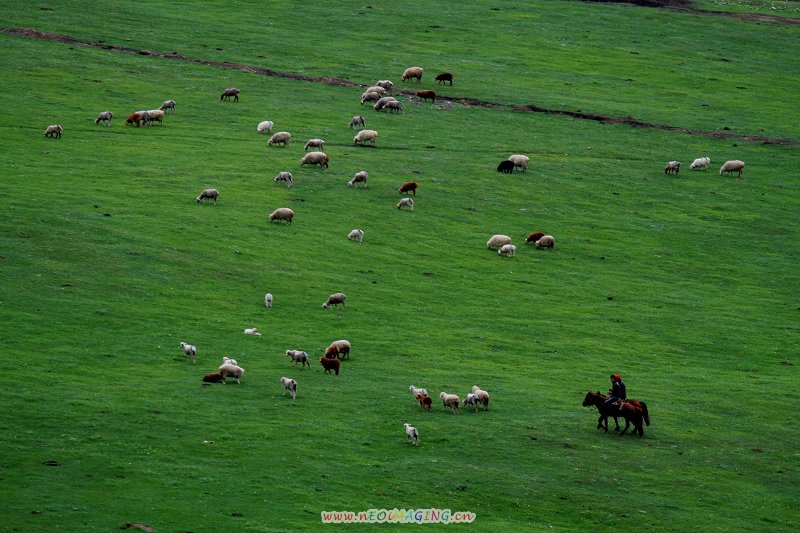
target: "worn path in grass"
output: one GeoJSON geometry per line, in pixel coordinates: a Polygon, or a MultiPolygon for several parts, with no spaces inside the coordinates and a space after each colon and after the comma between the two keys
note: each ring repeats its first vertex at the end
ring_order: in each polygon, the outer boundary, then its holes
{"type": "MultiPolygon", "coordinates": [[[[249,65],[221,61],[208,61],[190,57],[177,53],[165,53],[78,39],[70,36],[24,28],[1,28],[0,32],[15,36],[27,37],[97,48],[118,52],[149,56],[164,59],[180,60],[190,63],[253,73],[265,76],[347,87],[362,87],[362,84],[335,77],[312,77],[290,72],[280,72],[265,68],[249,65]]],[[[800,146],[800,141],[756,135],[730,133],[725,131],[716,131],[684,128],[665,124],[648,123],[632,117],[613,117],[600,114],[579,112],[560,109],[543,108],[534,104],[519,106],[513,106],[470,98],[437,96],[440,100],[453,102],[477,107],[507,109],[522,111],[560,115],[578,119],[595,121],[608,124],[622,124],[638,128],[646,128],[718,138],[794,146],[800,146]]],[[[415,94],[413,90],[398,89],[394,91],[401,94],[415,94]]]]}

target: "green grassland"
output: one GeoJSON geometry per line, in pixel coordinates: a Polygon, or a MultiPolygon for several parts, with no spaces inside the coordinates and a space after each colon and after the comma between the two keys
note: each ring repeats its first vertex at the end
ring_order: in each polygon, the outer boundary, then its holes
{"type": "MultiPolygon", "coordinates": [[[[800,201],[798,146],[636,128],[503,108],[406,104],[404,115],[384,115],[358,104],[360,89],[312,83],[0,33],[7,111],[0,116],[2,196],[0,203],[0,348],[7,372],[0,423],[0,531],[114,531],[127,522],[142,522],[163,531],[236,532],[401,529],[411,525],[322,526],[321,510],[440,508],[475,512],[478,531],[791,531],[799,528],[798,325],[800,201]],[[631,396],[648,402],[653,423],[642,440],[596,430],[596,412],[579,404],[587,390],[605,390],[609,372],[623,373],[631,396]],[[489,412],[421,412],[406,389],[412,384],[464,396],[475,383],[493,394],[489,412]],[[291,367],[283,351],[303,348],[316,359],[332,339],[350,339],[353,353],[339,377],[291,367]],[[169,97],[179,102],[162,126],[124,127],[127,113],[156,106],[169,97]],[[214,371],[225,354],[246,368],[242,383],[202,387],[201,376],[214,371]],[[299,168],[305,140],[324,138],[331,168],[299,168]],[[354,146],[348,122],[357,113],[380,135],[375,148],[354,146]],[[254,127],[266,118],[294,135],[289,147],[269,147],[254,127]],[[493,233],[509,234],[519,248],[515,259],[502,258],[484,246],[493,233]],[[528,173],[497,174],[496,164],[513,152],[532,156],[528,173]],[[539,229],[556,235],[556,249],[547,253],[523,245],[525,235],[539,229]],[[400,182],[420,182],[415,211],[396,210],[400,182]],[[744,179],[719,176],[717,169],[726,158],[747,161],[744,179]],[[284,205],[296,211],[293,225],[269,224],[267,214],[284,205]],[[207,186],[221,190],[219,205],[197,205],[193,198],[207,186]],[[347,292],[347,311],[320,309],[328,294],[347,292]],[[297,401],[282,397],[281,375],[299,380],[297,401]],[[362,168],[370,172],[368,189],[350,189],[344,184],[362,168]],[[413,423],[422,434],[419,449],[405,442],[402,423],[413,423]],[[182,361],[181,340],[198,345],[197,365],[182,361]],[[689,162],[705,154],[713,159],[709,172],[689,172],[689,162]],[[287,189],[271,180],[282,169],[293,172],[297,185],[287,189]],[[219,102],[222,88],[240,87],[240,103],[219,102]],[[93,119],[104,109],[116,113],[113,127],[96,126],[93,119]],[[679,176],[664,176],[663,165],[674,158],[684,162],[679,176]],[[52,122],[66,128],[60,141],[41,137],[52,122]],[[345,237],[356,226],[366,231],[361,246],[345,237]],[[266,289],[276,296],[273,310],[262,306],[266,289]],[[241,332],[254,325],[265,333],[260,339],[241,332]]],[[[371,3],[205,3],[189,12],[177,2],[64,2],[48,4],[0,3],[0,27],[25,27],[111,44],[369,84],[385,77],[398,83],[404,66],[426,66],[421,86],[454,97],[633,117],[683,128],[798,140],[798,27],[618,5],[552,2],[371,3]],[[453,88],[434,85],[439,70],[457,73],[453,88]]]]}

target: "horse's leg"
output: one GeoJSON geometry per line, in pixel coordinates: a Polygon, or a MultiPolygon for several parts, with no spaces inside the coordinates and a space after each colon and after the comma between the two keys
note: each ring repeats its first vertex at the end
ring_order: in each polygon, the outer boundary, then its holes
{"type": "Polygon", "coordinates": [[[620,433],[620,435],[624,435],[628,430],[630,425],[630,423],[627,417],[625,419],[625,426],[624,430],[620,433]]]}
{"type": "Polygon", "coordinates": [[[620,428],[618,421],[618,417],[616,416],[614,416],[615,426],[615,431],[618,432],[619,432],[620,428]]]}
{"type": "MultiPolygon", "coordinates": [[[[604,418],[602,413],[598,419],[597,429],[604,429],[603,422],[604,422],[604,418]]],[[[605,427],[605,431],[608,432],[607,427],[605,427]]]]}

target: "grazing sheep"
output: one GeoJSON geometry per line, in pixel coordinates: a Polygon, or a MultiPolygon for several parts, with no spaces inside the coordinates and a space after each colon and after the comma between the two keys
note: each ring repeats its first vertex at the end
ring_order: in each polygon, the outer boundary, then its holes
{"type": "Polygon", "coordinates": [[[322,305],[322,309],[327,309],[330,305],[334,305],[336,307],[341,304],[346,311],[346,303],[345,305],[346,296],[344,293],[338,292],[330,295],[327,299],[322,305]]]}
{"type": "Polygon", "coordinates": [[[364,128],[366,127],[365,123],[365,119],[362,115],[357,115],[352,117],[350,122],[349,127],[354,129],[358,129],[358,126],[364,128]]]}
{"type": "Polygon", "coordinates": [[[352,187],[359,183],[363,184],[363,187],[367,187],[368,171],[358,171],[351,180],[347,182],[348,187],[352,187]]]}
{"type": "Polygon", "coordinates": [[[300,166],[309,165],[318,165],[322,168],[329,168],[329,158],[324,152],[318,151],[314,152],[310,152],[303,157],[300,161],[300,166]]]}
{"type": "Polygon", "coordinates": [[[245,330],[244,328],[244,333],[248,335],[258,336],[262,336],[262,335],[261,331],[260,333],[257,328],[246,328],[245,330]]]}
{"type": "Polygon", "coordinates": [[[150,121],[150,116],[148,111],[142,110],[134,112],[140,116],[142,125],[149,125],[150,121]]]}
{"type": "Polygon", "coordinates": [[[149,125],[154,122],[158,122],[163,125],[163,119],[165,115],[165,112],[161,110],[149,110],[145,112],[146,120],[146,124],[149,125]]]}
{"type": "Polygon", "coordinates": [[[336,375],[339,375],[340,363],[340,359],[332,359],[325,357],[321,357],[320,362],[324,368],[324,373],[330,373],[332,369],[336,375]]]}
{"type": "Polygon", "coordinates": [[[286,187],[291,187],[293,184],[293,175],[289,172],[283,171],[278,174],[273,178],[276,183],[283,181],[286,182],[286,187]]]}
{"type": "Polygon", "coordinates": [[[378,131],[367,129],[365,129],[358,132],[358,133],[354,138],[354,144],[364,143],[369,142],[374,146],[378,135],[378,131]]]}
{"type": "Polygon", "coordinates": [[[500,234],[496,234],[491,237],[486,243],[487,248],[492,249],[498,249],[507,244],[511,244],[511,237],[504,235],[500,234]]]}
{"type": "Polygon", "coordinates": [[[307,365],[310,371],[311,368],[309,360],[308,355],[305,351],[297,350],[287,350],[285,355],[291,357],[291,364],[295,367],[297,362],[301,362],[301,369],[307,365]]]}
{"type": "Polygon", "coordinates": [[[380,95],[384,96],[386,89],[380,86],[375,85],[377,86],[371,86],[365,89],[363,93],[376,92],[380,95]]]}
{"type": "Polygon", "coordinates": [[[344,358],[345,355],[349,359],[350,357],[351,345],[349,341],[344,339],[340,339],[332,342],[326,349],[325,353],[325,357],[330,358],[344,358]]]}
{"type": "Polygon", "coordinates": [[[237,366],[239,366],[237,360],[230,358],[226,357],[228,356],[223,356],[223,365],[226,364],[231,364],[237,366]]]}
{"type": "Polygon", "coordinates": [[[113,113],[109,111],[105,111],[100,113],[96,119],[96,126],[102,121],[108,128],[112,125],[113,113]]]}
{"type": "Polygon", "coordinates": [[[382,109],[388,112],[403,113],[403,104],[399,101],[395,100],[393,101],[386,102],[382,109]]]}
{"type": "Polygon", "coordinates": [[[490,398],[489,393],[481,389],[477,386],[472,386],[472,393],[476,395],[480,404],[484,405],[486,411],[488,409],[489,402],[490,398]]]}
{"type": "Polygon", "coordinates": [[[412,212],[414,209],[414,203],[413,199],[409,197],[405,197],[400,200],[397,205],[397,209],[401,209],[404,207],[409,207],[412,212]]]}
{"type": "Polygon", "coordinates": [[[420,394],[415,395],[419,403],[420,407],[428,411],[432,411],[432,399],[425,394],[420,393],[420,394]]]}
{"type": "Polygon", "coordinates": [[[360,102],[362,106],[367,102],[372,102],[381,100],[381,94],[373,91],[371,92],[366,92],[362,94],[360,102]]]}
{"type": "Polygon", "coordinates": [[[681,163],[678,161],[671,161],[670,160],[664,169],[664,174],[673,174],[673,172],[676,176],[679,172],[681,163]]]}
{"type": "Polygon", "coordinates": [[[286,220],[290,225],[293,220],[294,214],[293,210],[289,208],[278,208],[269,215],[269,220],[278,222],[282,220],[286,220]]]}
{"type": "Polygon", "coordinates": [[[474,412],[478,412],[478,407],[479,399],[477,395],[473,393],[469,393],[463,401],[462,405],[466,406],[468,405],[473,406],[474,412]]]}
{"type": "Polygon", "coordinates": [[[282,144],[285,148],[291,141],[291,134],[288,132],[282,131],[274,134],[269,138],[268,142],[268,146],[272,146],[274,144],[282,144]]]}
{"type": "Polygon", "coordinates": [[[416,96],[422,100],[431,100],[435,104],[436,95],[435,91],[431,90],[420,90],[416,92],[416,96]]]}
{"type": "Polygon", "coordinates": [[[526,244],[533,243],[534,243],[546,234],[543,232],[534,232],[529,235],[526,239],[526,244]]]}
{"type": "Polygon", "coordinates": [[[377,100],[373,108],[375,111],[379,111],[383,109],[386,104],[393,101],[397,101],[395,97],[390,96],[386,96],[377,100]]]}
{"type": "Polygon", "coordinates": [[[498,249],[498,254],[502,256],[511,257],[515,257],[516,246],[512,244],[505,244],[498,249]]]}
{"type": "Polygon", "coordinates": [[[140,113],[136,112],[129,115],[126,120],[126,125],[136,124],[138,128],[144,120],[144,118],[140,113]]]}
{"type": "Polygon", "coordinates": [[[348,235],[348,239],[351,240],[361,243],[363,242],[364,231],[360,229],[353,229],[348,235]]]}
{"type": "Polygon", "coordinates": [[[224,382],[224,377],[219,373],[211,373],[206,375],[202,378],[203,383],[204,382],[211,383],[215,383],[224,382]]]}
{"type": "Polygon", "coordinates": [[[373,85],[378,86],[383,88],[387,91],[388,91],[392,90],[393,86],[393,82],[389,80],[380,80],[373,85]]]}
{"type": "Polygon", "coordinates": [[[404,429],[408,440],[410,444],[417,446],[419,445],[419,434],[417,429],[407,423],[404,423],[404,429]]]}
{"type": "Polygon", "coordinates": [[[418,186],[417,182],[409,181],[411,182],[404,182],[398,190],[400,194],[406,193],[407,194],[410,192],[416,196],[416,190],[418,186]]]}
{"type": "Polygon", "coordinates": [[[515,163],[509,160],[505,160],[500,162],[497,168],[498,173],[499,172],[512,174],[515,167],[515,163]]]}
{"type": "Polygon", "coordinates": [[[287,390],[290,392],[293,400],[296,399],[296,393],[297,383],[294,379],[286,377],[281,377],[281,382],[284,388],[284,398],[287,390]]]}
{"type": "Polygon", "coordinates": [[[238,88],[229,88],[224,90],[220,96],[220,100],[227,100],[229,101],[232,96],[234,98],[234,102],[238,102],[239,100],[238,94],[241,92],[238,88]]]}
{"type": "Polygon", "coordinates": [[[690,170],[697,170],[701,169],[707,171],[709,165],[712,160],[708,157],[701,157],[694,160],[690,165],[690,170]]]}
{"type": "Polygon", "coordinates": [[[311,139],[306,143],[304,147],[304,151],[308,151],[309,148],[315,148],[322,149],[325,143],[325,141],[324,140],[315,138],[316,139],[311,139]]]}
{"type": "Polygon", "coordinates": [[[457,413],[459,408],[460,400],[459,396],[454,394],[449,394],[445,392],[440,392],[440,398],[443,404],[443,408],[450,407],[453,413],[457,413]]]}
{"type": "Polygon", "coordinates": [[[529,161],[529,157],[521,154],[514,154],[509,156],[508,160],[513,162],[516,168],[521,168],[523,172],[526,172],[528,167],[529,161]]]}
{"type": "Polygon", "coordinates": [[[176,103],[175,101],[170,99],[163,102],[159,109],[166,112],[171,109],[173,113],[176,112],[176,103]]]}
{"type": "Polygon", "coordinates": [[[268,291],[265,295],[265,306],[268,308],[272,308],[273,302],[273,295],[269,292],[268,291]]]}
{"type": "Polygon", "coordinates": [[[444,72],[446,73],[441,73],[436,76],[435,79],[438,85],[438,83],[447,84],[444,82],[451,82],[449,83],[452,87],[453,79],[453,74],[448,72],[444,72]]]}
{"type": "Polygon", "coordinates": [[[267,120],[260,122],[257,126],[257,133],[261,134],[266,132],[271,134],[272,132],[273,126],[273,122],[268,120],[267,120]]]}
{"type": "Polygon", "coordinates": [[[196,362],[197,350],[195,346],[182,341],[179,346],[183,349],[185,355],[185,359],[190,357],[195,364],[196,362]]]}
{"type": "Polygon", "coordinates": [[[544,249],[551,250],[554,248],[555,240],[553,236],[549,235],[545,235],[535,242],[535,246],[540,249],[544,249]]]}
{"type": "Polygon", "coordinates": [[[402,76],[402,80],[405,81],[411,78],[416,78],[420,84],[424,71],[423,67],[408,67],[404,72],[402,76]]]}
{"type": "Polygon", "coordinates": [[[409,385],[409,389],[412,395],[416,398],[420,395],[428,395],[428,393],[427,389],[423,388],[418,388],[413,385],[409,385]]]}
{"type": "Polygon", "coordinates": [[[237,384],[240,384],[240,380],[245,370],[237,365],[229,364],[224,364],[219,367],[219,371],[223,377],[223,383],[225,383],[226,378],[230,376],[236,380],[237,384]]]}
{"type": "Polygon", "coordinates": [[[60,139],[64,128],[60,125],[51,125],[46,128],[44,135],[46,137],[50,137],[60,139]]]}
{"type": "Polygon", "coordinates": [[[203,202],[204,204],[206,199],[213,199],[215,205],[217,205],[217,201],[219,194],[219,190],[212,188],[203,190],[197,197],[195,202],[199,203],[203,202]]]}
{"type": "Polygon", "coordinates": [[[740,160],[728,160],[721,166],[720,171],[720,175],[726,172],[729,173],[733,173],[734,171],[738,171],[738,177],[741,177],[743,174],[743,170],[745,166],[744,162],[740,160]]]}

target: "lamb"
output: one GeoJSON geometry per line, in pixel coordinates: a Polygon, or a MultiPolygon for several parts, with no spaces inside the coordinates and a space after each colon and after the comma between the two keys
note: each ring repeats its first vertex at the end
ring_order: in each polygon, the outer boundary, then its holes
{"type": "Polygon", "coordinates": [[[515,167],[514,162],[509,160],[505,160],[500,162],[497,168],[498,173],[499,172],[512,174],[515,167]]]}
{"type": "Polygon", "coordinates": [[[436,79],[438,85],[438,83],[446,84],[445,82],[449,81],[449,83],[452,87],[453,79],[453,74],[448,72],[438,74],[435,78],[435,81],[436,79]]]}
{"type": "Polygon", "coordinates": [[[515,257],[516,246],[512,244],[505,244],[498,249],[498,254],[502,256],[511,257],[515,257]]]}
{"type": "Polygon", "coordinates": [[[163,102],[159,109],[163,111],[167,112],[167,110],[172,110],[173,114],[176,110],[176,103],[175,101],[170,99],[163,102]]]}
{"type": "Polygon", "coordinates": [[[357,184],[361,183],[365,189],[367,186],[368,172],[364,170],[361,171],[357,172],[351,180],[347,182],[348,187],[352,187],[357,184]]]}
{"type": "Polygon", "coordinates": [[[308,151],[309,148],[315,148],[322,149],[325,142],[324,140],[314,138],[316,139],[311,139],[306,143],[304,147],[304,151],[308,151]]]}
{"type": "Polygon", "coordinates": [[[203,382],[214,383],[224,382],[224,377],[219,373],[212,373],[205,375],[202,379],[203,382]]]}
{"type": "Polygon", "coordinates": [[[459,408],[460,400],[459,396],[454,394],[449,394],[445,392],[440,392],[440,398],[443,404],[443,408],[450,407],[453,413],[457,413],[459,408]]]}
{"type": "Polygon", "coordinates": [[[309,360],[308,355],[305,351],[297,350],[287,350],[285,355],[291,357],[291,364],[295,367],[297,362],[301,362],[301,370],[304,366],[308,366],[309,370],[311,369],[309,360]]]}
{"type": "Polygon", "coordinates": [[[416,96],[422,100],[430,99],[435,104],[436,95],[435,91],[431,90],[420,90],[416,92],[416,96]]]}
{"type": "Polygon", "coordinates": [[[136,124],[137,127],[139,127],[141,123],[144,119],[140,113],[136,112],[129,115],[126,120],[126,125],[136,124]]]}
{"type": "Polygon", "coordinates": [[[324,368],[324,373],[330,373],[332,369],[336,375],[339,375],[340,363],[340,359],[332,359],[324,357],[320,357],[320,362],[324,368]]]}
{"type": "Polygon", "coordinates": [[[346,296],[344,293],[338,292],[337,293],[331,294],[328,298],[322,305],[322,309],[327,309],[330,305],[334,305],[336,307],[341,304],[346,311],[346,303],[345,305],[346,296]]]}
{"type": "Polygon", "coordinates": [[[229,101],[232,96],[234,98],[234,102],[238,102],[239,100],[238,94],[241,92],[238,88],[229,88],[224,90],[220,96],[220,100],[227,100],[229,101]]]}
{"type": "Polygon", "coordinates": [[[229,364],[224,364],[219,367],[219,371],[223,378],[223,383],[225,383],[226,378],[229,376],[235,379],[238,385],[240,384],[240,380],[245,370],[237,365],[229,364]]]}
{"type": "Polygon", "coordinates": [[[272,308],[273,302],[273,295],[269,292],[268,291],[265,295],[265,306],[268,308],[272,308]]]}
{"type": "Polygon", "coordinates": [[[363,242],[364,231],[360,229],[353,229],[348,235],[348,239],[351,240],[361,243],[363,242]]]}
{"type": "Polygon", "coordinates": [[[532,232],[526,239],[526,244],[533,243],[534,243],[546,234],[543,232],[532,232]]]}
{"type": "Polygon", "coordinates": [[[183,350],[185,355],[185,359],[187,358],[191,358],[194,364],[196,361],[197,350],[195,346],[181,341],[180,346],[183,350]]]}
{"type": "Polygon", "coordinates": [[[272,146],[274,144],[282,144],[285,148],[291,141],[291,134],[285,131],[281,131],[274,134],[269,138],[268,142],[268,146],[272,146]]]}
{"type": "Polygon", "coordinates": [[[698,170],[703,169],[701,170],[707,171],[709,165],[712,160],[708,157],[701,157],[694,160],[690,165],[690,170],[698,170]]]}
{"type": "Polygon", "coordinates": [[[393,82],[389,80],[380,80],[373,85],[378,86],[379,86],[383,88],[387,91],[388,91],[392,90],[393,86],[393,82]]]}
{"type": "Polygon", "coordinates": [[[289,172],[283,171],[278,174],[273,178],[276,183],[283,181],[286,182],[286,187],[291,187],[293,184],[293,175],[289,172]]]}
{"type": "Polygon", "coordinates": [[[309,165],[318,165],[322,168],[329,168],[329,157],[324,152],[318,151],[313,151],[315,152],[310,152],[303,157],[300,161],[300,166],[309,165]]]}
{"type": "Polygon", "coordinates": [[[112,125],[113,113],[109,111],[105,111],[100,113],[96,119],[96,126],[102,121],[108,128],[112,125]]]}
{"type": "Polygon", "coordinates": [[[411,78],[416,78],[420,84],[424,71],[423,67],[408,67],[404,72],[402,76],[402,80],[405,81],[411,78]]]}
{"type": "Polygon", "coordinates": [[[386,89],[380,86],[374,85],[376,86],[371,86],[365,89],[363,93],[376,92],[382,96],[386,93],[386,89]]]}
{"type": "Polygon", "coordinates": [[[413,396],[416,398],[420,395],[428,395],[428,393],[427,389],[423,388],[418,388],[413,385],[409,385],[409,389],[413,396]]]}
{"type": "Polygon", "coordinates": [[[223,356],[223,365],[226,364],[230,364],[232,365],[239,366],[237,360],[230,358],[226,357],[228,356],[223,356]]]}
{"type": "Polygon", "coordinates": [[[261,134],[266,132],[271,134],[272,132],[273,126],[273,122],[268,120],[267,120],[260,122],[257,126],[257,133],[261,134]]]}
{"type": "Polygon", "coordinates": [[[352,117],[350,122],[349,127],[354,129],[358,129],[358,126],[361,126],[362,128],[366,127],[364,117],[360,115],[357,115],[352,117]]]}
{"type": "Polygon", "coordinates": [[[673,172],[676,176],[679,172],[681,163],[678,161],[669,161],[664,169],[664,174],[673,174],[673,172]]]}
{"type": "Polygon", "coordinates": [[[64,128],[60,125],[49,125],[46,129],[43,136],[53,138],[60,139],[64,128]]]}
{"type": "Polygon", "coordinates": [[[414,209],[414,203],[413,199],[409,197],[405,197],[400,200],[397,205],[397,209],[401,209],[404,207],[409,207],[412,212],[414,209]]]}
{"type": "Polygon", "coordinates": [[[397,101],[396,98],[390,96],[386,96],[377,100],[373,108],[375,111],[379,111],[383,109],[386,104],[393,101],[397,101]]]}
{"type": "Polygon", "coordinates": [[[540,249],[544,249],[551,250],[554,248],[555,240],[552,235],[545,235],[535,242],[536,248],[540,249]]]}
{"type": "Polygon", "coordinates": [[[262,335],[261,331],[260,333],[257,328],[246,328],[245,330],[244,328],[244,333],[248,335],[258,336],[262,336],[262,335]]]}
{"type": "Polygon", "coordinates": [[[507,244],[511,244],[511,237],[504,235],[500,234],[496,234],[491,237],[486,243],[487,248],[492,249],[498,249],[507,244]]]}
{"type": "Polygon", "coordinates": [[[293,400],[296,399],[296,393],[297,383],[294,379],[286,377],[281,377],[281,382],[284,388],[284,398],[287,390],[290,392],[293,400]]]}
{"type": "Polygon", "coordinates": [[[407,194],[410,192],[416,196],[416,190],[418,186],[417,182],[409,181],[411,182],[404,182],[398,190],[400,194],[406,193],[407,194]]]}
{"type": "Polygon", "coordinates": [[[742,160],[728,160],[721,166],[720,171],[720,175],[726,172],[731,174],[735,171],[738,171],[738,177],[742,177],[745,164],[742,160]]]}
{"type": "Polygon", "coordinates": [[[403,105],[401,101],[393,100],[395,101],[390,101],[385,104],[382,109],[388,112],[392,112],[399,113],[403,112],[403,105]]]}
{"type": "Polygon", "coordinates": [[[205,200],[209,199],[213,199],[215,205],[217,205],[217,199],[219,195],[219,190],[212,188],[203,190],[197,197],[196,200],[197,203],[205,203],[205,200]]]}
{"type": "Polygon", "coordinates": [[[415,395],[418,401],[421,408],[431,412],[432,409],[432,399],[425,394],[420,394],[415,395]]]}
{"type": "Polygon", "coordinates": [[[469,393],[465,399],[464,398],[463,405],[465,406],[469,405],[473,407],[474,412],[478,412],[478,407],[479,399],[477,395],[473,393],[469,393]]]}
{"type": "Polygon", "coordinates": [[[413,445],[418,446],[419,444],[419,434],[417,429],[407,423],[404,423],[404,429],[407,436],[408,441],[413,445]]]}
{"type": "Polygon", "coordinates": [[[521,168],[523,172],[526,172],[529,164],[529,157],[521,154],[514,154],[509,156],[508,160],[513,162],[516,168],[521,168]]]}
{"type": "Polygon", "coordinates": [[[488,410],[488,406],[490,397],[488,392],[482,390],[477,386],[472,386],[472,393],[476,395],[479,401],[485,408],[485,410],[488,410]]]}
{"type": "Polygon", "coordinates": [[[365,129],[358,132],[358,133],[354,138],[354,144],[364,143],[369,142],[374,146],[378,135],[378,131],[367,129],[365,129]]]}
{"type": "Polygon", "coordinates": [[[381,98],[381,94],[374,92],[366,92],[362,94],[360,101],[362,105],[367,102],[379,101],[381,98]]]}
{"type": "Polygon", "coordinates": [[[351,345],[350,342],[344,339],[340,339],[332,342],[326,349],[325,353],[325,357],[330,358],[344,358],[345,355],[349,360],[350,356],[351,345]]]}
{"type": "Polygon", "coordinates": [[[289,208],[278,208],[269,215],[269,219],[271,222],[274,221],[280,222],[282,220],[286,220],[290,225],[293,220],[294,214],[293,210],[289,208]]]}

